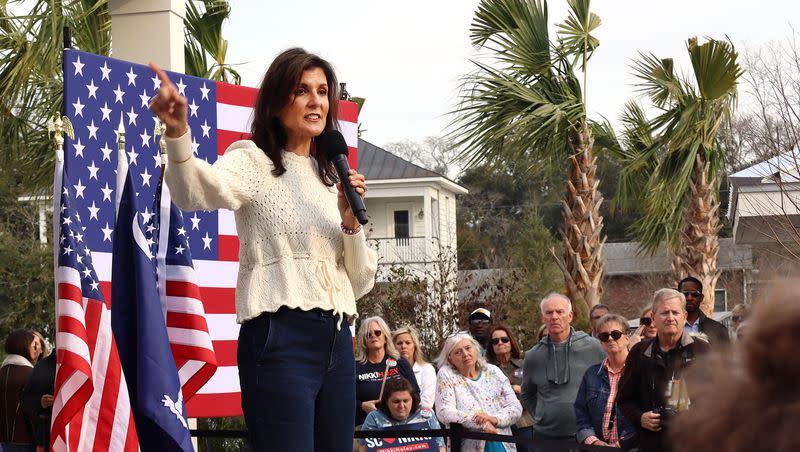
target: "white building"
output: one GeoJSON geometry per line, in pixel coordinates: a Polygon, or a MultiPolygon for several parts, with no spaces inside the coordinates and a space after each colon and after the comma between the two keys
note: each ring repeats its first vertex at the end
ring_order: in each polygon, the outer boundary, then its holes
{"type": "Polygon", "coordinates": [[[467,189],[439,174],[416,165],[364,140],[358,139],[358,170],[367,178],[368,190],[365,203],[370,222],[366,226],[369,243],[379,252],[379,265],[403,264],[419,269],[437,259],[443,250],[449,250],[454,256],[457,244],[456,231],[456,195],[469,193],[467,189]]]}

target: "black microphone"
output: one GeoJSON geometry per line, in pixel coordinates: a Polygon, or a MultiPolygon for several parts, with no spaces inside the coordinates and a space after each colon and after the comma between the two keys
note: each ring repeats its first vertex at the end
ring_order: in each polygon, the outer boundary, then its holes
{"type": "Polygon", "coordinates": [[[358,221],[362,225],[368,224],[368,220],[363,200],[349,182],[349,172],[350,168],[347,159],[349,152],[345,139],[339,131],[335,130],[327,130],[315,138],[316,148],[317,152],[323,153],[330,162],[332,162],[336,170],[348,203],[358,221]]]}

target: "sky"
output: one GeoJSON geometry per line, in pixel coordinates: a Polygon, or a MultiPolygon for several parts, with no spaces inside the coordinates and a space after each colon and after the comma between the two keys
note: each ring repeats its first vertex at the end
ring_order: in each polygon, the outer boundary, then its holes
{"type": "MultiPolygon", "coordinates": [[[[470,60],[476,54],[469,41],[469,27],[479,0],[425,0],[385,1],[381,0],[291,1],[233,0],[230,20],[223,27],[223,35],[229,42],[227,61],[236,65],[245,85],[258,86],[264,72],[274,57],[286,48],[300,46],[330,61],[351,95],[367,98],[360,116],[364,139],[380,146],[399,140],[419,141],[428,136],[442,136],[452,118],[449,114],[456,105],[460,77],[474,68],[470,60]]],[[[600,45],[589,65],[588,106],[592,118],[606,117],[615,123],[624,103],[635,95],[630,61],[640,52],[675,58],[678,69],[688,73],[690,69],[685,43],[692,36],[722,38],[729,37],[740,52],[758,48],[792,36],[792,25],[800,28],[800,2],[785,0],[744,1],[740,0],[594,0],[592,9],[603,21],[596,33],[600,45]]],[[[567,0],[550,0],[549,15],[551,23],[561,22],[567,15],[567,0]]]]}

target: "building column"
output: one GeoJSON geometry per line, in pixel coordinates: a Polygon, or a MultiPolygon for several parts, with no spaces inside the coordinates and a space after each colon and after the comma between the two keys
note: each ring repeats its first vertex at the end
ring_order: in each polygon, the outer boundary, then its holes
{"type": "Polygon", "coordinates": [[[165,69],[181,73],[185,73],[184,33],[185,0],[109,0],[109,7],[112,23],[112,56],[115,58],[142,64],[152,61],[165,69]]]}
{"type": "Polygon", "coordinates": [[[425,260],[429,262],[434,258],[434,252],[432,242],[432,205],[430,192],[426,187],[424,194],[424,204],[423,204],[424,220],[425,253],[425,260]]]}

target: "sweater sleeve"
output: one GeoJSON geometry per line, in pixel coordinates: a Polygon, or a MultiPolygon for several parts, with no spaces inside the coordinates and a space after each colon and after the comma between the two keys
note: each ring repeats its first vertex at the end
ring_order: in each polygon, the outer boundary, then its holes
{"type": "Polygon", "coordinates": [[[258,168],[264,164],[254,161],[253,151],[260,152],[251,141],[239,141],[231,145],[226,152],[212,165],[194,157],[192,150],[191,132],[187,131],[183,136],[176,138],[165,137],[170,161],[166,169],[165,178],[173,200],[178,207],[185,210],[214,210],[222,208],[236,210],[251,200],[253,191],[252,189],[259,180],[263,183],[264,174],[259,174],[258,168]]]}
{"type": "Polygon", "coordinates": [[[431,364],[427,364],[422,367],[420,374],[421,377],[418,383],[420,387],[420,396],[421,400],[420,405],[424,407],[431,408],[433,407],[435,399],[436,385],[436,372],[434,368],[431,364]]]}
{"type": "Polygon", "coordinates": [[[399,368],[400,374],[410,382],[418,394],[420,394],[420,388],[419,384],[416,379],[413,369],[409,362],[405,358],[399,357],[397,361],[399,368]]]}
{"type": "Polygon", "coordinates": [[[489,367],[494,379],[499,382],[501,412],[495,413],[489,413],[498,418],[498,427],[502,428],[509,427],[517,422],[522,413],[522,407],[514,392],[509,380],[501,370],[494,366],[489,367]]]}
{"type": "Polygon", "coordinates": [[[344,247],[343,251],[344,265],[356,299],[359,299],[371,291],[374,285],[377,266],[377,253],[366,244],[366,237],[362,228],[360,232],[354,235],[344,234],[343,243],[344,247]]]}
{"type": "Polygon", "coordinates": [[[455,387],[458,384],[455,373],[447,365],[439,371],[438,376],[435,406],[438,419],[442,422],[446,424],[458,423],[467,428],[478,430],[482,430],[482,426],[479,426],[473,419],[472,412],[460,410],[457,404],[455,387]]]}

